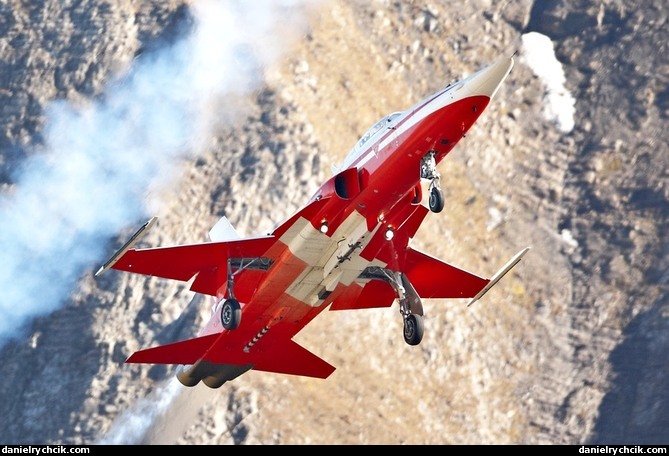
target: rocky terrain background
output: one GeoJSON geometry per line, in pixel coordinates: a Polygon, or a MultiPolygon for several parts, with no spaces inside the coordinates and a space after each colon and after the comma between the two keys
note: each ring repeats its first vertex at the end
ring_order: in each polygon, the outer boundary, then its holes
{"type": "MultiPolygon", "coordinates": [[[[469,309],[458,300],[426,302],[425,339],[417,348],[403,343],[398,309],[324,313],[296,337],[300,343],[338,368],[328,380],[318,380],[252,371],[217,390],[180,388],[170,367],[124,365],[123,361],[137,349],[194,336],[207,315],[210,304],[182,284],[111,272],[94,279],[94,271],[145,219],[129,220],[127,228],[107,239],[101,260],[83,272],[63,306],[33,319],[0,349],[0,439],[1,443],[358,444],[489,444],[669,443],[669,328],[667,219],[669,192],[669,73],[667,11],[661,1],[448,2],[330,1],[295,4],[305,22],[284,23],[276,30],[293,30],[274,65],[264,68],[262,82],[244,97],[232,94],[213,100],[222,112],[234,105],[237,116],[215,124],[186,157],[153,212],[160,221],[141,242],[153,246],[204,241],[215,220],[225,214],[243,235],[264,232],[299,208],[369,126],[385,114],[406,108],[440,88],[487,65],[499,55],[519,52],[514,69],[483,116],[440,167],[447,206],[442,214],[428,216],[413,243],[422,250],[483,275],[493,274],[516,250],[533,247],[523,261],[479,303],[469,309]],[[575,99],[575,127],[566,133],[542,115],[545,88],[523,59],[522,34],[538,32],[550,37],[566,74],[566,86],[575,99]]],[[[109,83],[151,54],[184,38],[193,26],[193,1],[107,0],[5,2],[0,2],[0,179],[5,196],[17,192],[16,171],[32,154],[44,153],[48,108],[57,99],[79,106],[104,95],[109,83]]]]}

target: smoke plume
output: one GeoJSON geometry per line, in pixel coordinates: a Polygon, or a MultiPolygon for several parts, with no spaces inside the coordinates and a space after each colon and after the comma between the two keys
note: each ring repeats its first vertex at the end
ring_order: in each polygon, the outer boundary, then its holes
{"type": "Polygon", "coordinates": [[[219,101],[230,94],[249,94],[263,82],[263,70],[277,59],[285,43],[279,30],[304,31],[306,2],[297,0],[227,1],[194,1],[191,6],[194,22],[189,34],[160,50],[138,56],[129,72],[112,82],[100,99],[92,100],[85,106],[74,106],[64,101],[55,102],[47,109],[44,148],[21,164],[13,189],[0,198],[0,343],[4,343],[34,317],[47,314],[65,303],[79,279],[97,268],[109,256],[108,243],[121,229],[145,221],[151,200],[146,195],[154,194],[175,176],[178,164],[202,146],[213,126],[230,119],[235,113],[215,111],[219,101]]]}
{"type": "Polygon", "coordinates": [[[141,399],[134,404],[132,408],[125,411],[116,419],[108,433],[99,441],[95,444],[108,445],[135,445],[140,444],[158,416],[167,412],[173,401],[184,388],[176,379],[172,380],[158,388],[152,396],[141,399]]]}

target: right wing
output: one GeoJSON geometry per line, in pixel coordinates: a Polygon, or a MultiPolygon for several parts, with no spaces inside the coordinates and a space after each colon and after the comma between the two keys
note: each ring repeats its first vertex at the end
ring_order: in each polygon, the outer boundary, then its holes
{"type": "MultiPolygon", "coordinates": [[[[266,256],[270,249],[298,218],[303,217],[309,220],[323,207],[328,198],[323,198],[310,204],[279,225],[271,235],[252,238],[167,247],[140,249],[131,248],[142,237],[155,222],[156,216],[145,224],[97,271],[96,276],[109,269],[113,269],[186,282],[196,277],[189,289],[195,292],[216,296],[221,287],[227,282],[228,264],[242,273],[236,278],[236,291],[240,298],[245,295],[244,284],[248,281],[250,289],[255,287],[250,284],[257,282],[258,276],[273,264],[273,259],[266,256]]],[[[214,227],[214,237],[230,239],[231,227],[219,225],[214,227]]]]}
{"type": "Polygon", "coordinates": [[[252,238],[226,242],[210,242],[198,244],[170,247],[128,250],[117,259],[110,267],[118,270],[182,281],[188,281],[197,276],[191,287],[192,291],[215,296],[219,289],[227,280],[228,259],[246,259],[250,260],[262,258],[265,252],[273,245],[276,240],[272,235],[267,237],[252,238]]]}
{"type": "MultiPolygon", "coordinates": [[[[131,249],[132,244],[127,243],[95,274],[98,275],[108,269],[112,269],[187,282],[197,275],[190,289],[193,291],[214,296],[227,279],[228,260],[239,262],[247,259],[249,264],[254,260],[261,260],[258,265],[271,264],[271,260],[262,257],[276,241],[275,236],[268,236],[224,242],[209,242],[198,244],[142,249],[131,249]]],[[[130,241],[138,239],[139,232],[130,241]]]]}

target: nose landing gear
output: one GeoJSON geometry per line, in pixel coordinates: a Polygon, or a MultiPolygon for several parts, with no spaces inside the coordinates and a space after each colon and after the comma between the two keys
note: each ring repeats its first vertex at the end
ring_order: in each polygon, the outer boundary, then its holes
{"type": "Polygon", "coordinates": [[[421,160],[421,166],[420,175],[421,179],[426,179],[430,180],[429,191],[429,207],[432,212],[437,213],[441,212],[444,207],[444,200],[443,193],[440,186],[440,176],[437,170],[435,157],[436,153],[435,151],[429,151],[421,160]]]}
{"type": "Polygon", "coordinates": [[[438,179],[436,186],[433,180],[430,186],[429,203],[429,207],[432,212],[437,213],[441,212],[444,207],[444,201],[443,192],[439,186],[438,179]]]}

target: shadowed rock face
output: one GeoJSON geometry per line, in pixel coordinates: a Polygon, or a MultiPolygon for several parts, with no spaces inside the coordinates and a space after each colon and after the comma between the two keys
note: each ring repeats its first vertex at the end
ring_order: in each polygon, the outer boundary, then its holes
{"type": "MultiPolygon", "coordinates": [[[[251,372],[217,390],[188,389],[163,408],[158,399],[173,381],[173,366],[129,366],[122,363],[134,350],[194,336],[209,311],[209,300],[193,294],[182,284],[112,272],[94,279],[95,263],[83,276],[61,309],[34,320],[0,350],[0,435],[6,443],[90,443],[120,436],[130,414],[140,411],[153,425],[136,425],[131,440],[149,443],[667,443],[669,331],[667,215],[669,211],[667,118],[669,111],[666,11],[663,2],[648,0],[630,9],[622,2],[521,2],[499,6],[485,0],[454,6],[421,2],[323,2],[312,12],[309,32],[284,52],[284,59],[265,72],[266,84],[251,95],[216,100],[218,110],[242,113],[217,126],[184,164],[158,210],[159,222],[142,243],[153,246],[204,241],[209,227],[225,214],[243,235],[260,234],[293,213],[341,161],[359,135],[381,116],[407,107],[445,84],[475,71],[499,55],[520,49],[520,34],[537,31],[551,38],[576,102],[575,129],[564,134],[542,116],[543,87],[521,58],[480,121],[444,162],[441,172],[447,203],[442,215],[430,215],[414,241],[420,249],[487,276],[523,246],[533,247],[521,264],[479,303],[467,310],[460,301],[426,302],[426,337],[419,347],[404,346],[397,307],[379,311],[325,312],[296,339],[338,369],[325,381],[251,372]]],[[[24,5],[0,5],[0,122],[0,179],[7,194],[14,192],[14,173],[31,154],[44,153],[45,112],[53,100],[64,99],[76,105],[105,95],[106,85],[141,59],[186,37],[194,25],[187,2],[39,1],[24,5]]],[[[110,254],[135,229],[131,226],[107,247],[110,254]]]]}
{"type": "MultiPolygon", "coordinates": [[[[666,27],[666,16],[653,1],[632,9],[615,3],[607,6],[585,2],[558,2],[550,9],[534,7],[527,28],[556,37],[556,52],[578,83],[575,87],[579,94],[575,152],[570,159],[563,200],[564,213],[558,225],[573,233],[579,246],[570,256],[574,280],[572,303],[568,309],[574,330],[571,343],[583,388],[593,387],[605,393],[595,416],[593,434],[579,437],[580,441],[596,443],[666,443],[669,437],[666,431],[667,391],[660,386],[668,380],[669,371],[665,362],[669,339],[663,335],[667,325],[667,239],[665,226],[669,213],[666,158],[668,134],[663,126],[668,114],[663,98],[667,57],[656,47],[669,37],[666,27]],[[605,381],[600,373],[607,372],[605,381]]],[[[575,408],[566,400],[560,418],[566,421],[575,408]]],[[[574,385],[573,394],[578,394],[579,388],[574,385]]]]}

